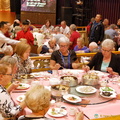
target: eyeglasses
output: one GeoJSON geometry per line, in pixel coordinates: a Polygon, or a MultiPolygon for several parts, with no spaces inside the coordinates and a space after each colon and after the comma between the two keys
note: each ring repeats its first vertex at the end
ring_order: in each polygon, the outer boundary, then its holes
{"type": "Polygon", "coordinates": [[[60,47],[64,47],[65,48],[69,46],[67,45],[59,45],[60,47]]]}
{"type": "Polygon", "coordinates": [[[100,49],[105,52],[110,52],[111,50],[112,49],[108,50],[100,49]]]}
{"type": "Polygon", "coordinates": [[[3,75],[7,75],[12,76],[14,74],[1,74],[3,75]]]}

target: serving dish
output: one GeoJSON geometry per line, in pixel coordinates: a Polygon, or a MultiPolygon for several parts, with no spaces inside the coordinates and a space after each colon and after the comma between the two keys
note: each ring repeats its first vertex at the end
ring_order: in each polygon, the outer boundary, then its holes
{"type": "Polygon", "coordinates": [[[51,88],[51,92],[52,96],[57,97],[61,96],[65,94],[68,94],[70,91],[70,87],[65,85],[57,84],[59,85],[52,85],[51,88]]]}
{"type": "Polygon", "coordinates": [[[62,84],[66,84],[66,82],[68,86],[77,86],[78,85],[78,81],[77,77],[73,76],[62,76],[60,79],[60,80],[62,84]]]}
{"type": "Polygon", "coordinates": [[[99,84],[99,77],[96,73],[92,72],[93,73],[87,73],[82,76],[82,84],[85,85],[89,85],[94,86],[99,84]]]}
{"type": "Polygon", "coordinates": [[[78,86],[77,88],[76,86],[76,91],[83,94],[92,94],[96,92],[97,90],[97,89],[91,86],[78,86]]]}

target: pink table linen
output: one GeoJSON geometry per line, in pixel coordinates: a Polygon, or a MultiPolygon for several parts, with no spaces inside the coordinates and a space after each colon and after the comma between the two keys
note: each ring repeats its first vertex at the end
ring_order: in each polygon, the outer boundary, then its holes
{"type": "MultiPolygon", "coordinates": [[[[97,117],[102,117],[114,115],[120,115],[120,100],[118,100],[114,99],[114,100],[101,104],[93,105],[87,105],[86,107],[82,107],[79,105],[73,105],[68,103],[62,102],[61,101],[60,105],[66,107],[66,109],[68,113],[67,115],[68,115],[67,117],[65,116],[58,118],[55,119],[60,120],[64,120],[68,119],[71,120],[75,120],[75,116],[74,116],[69,115],[69,112],[71,107],[76,108],[76,112],[77,111],[77,107],[79,107],[81,111],[82,111],[88,116],[89,116],[90,119],[94,119],[97,115],[97,117]]],[[[120,88],[117,83],[110,82],[109,81],[108,86],[110,86],[115,89],[117,94],[120,94],[120,88]]],[[[19,102],[15,99],[20,95],[26,94],[24,93],[12,93],[11,91],[11,96],[15,103],[15,104],[19,104],[19,102]]],[[[76,70],[78,74],[75,75],[78,77],[80,83],[81,79],[81,76],[85,73],[81,70],[76,70]]],[[[39,83],[45,85],[45,86],[49,86],[50,84],[49,85],[49,80],[47,80],[41,81],[41,79],[39,83]]],[[[25,110],[26,114],[32,113],[30,112],[32,111],[27,108],[25,108],[25,110]]],[[[57,102],[56,104],[55,102],[55,104],[51,106],[51,108],[54,107],[56,107],[57,102]]],[[[108,78],[106,77],[104,77],[100,79],[102,79],[103,80],[108,78]]],[[[60,76],[62,73],[62,71],[59,71],[60,76]]],[[[52,117],[47,114],[46,115],[46,116],[47,117],[52,117]]],[[[72,75],[73,71],[73,70],[71,70],[70,72],[72,75]]],[[[93,99],[95,99],[94,96],[93,99]]],[[[84,119],[87,120],[87,118],[84,119]]],[[[106,99],[105,97],[104,99],[106,99]]],[[[75,70],[74,71],[75,73],[75,70]]]]}

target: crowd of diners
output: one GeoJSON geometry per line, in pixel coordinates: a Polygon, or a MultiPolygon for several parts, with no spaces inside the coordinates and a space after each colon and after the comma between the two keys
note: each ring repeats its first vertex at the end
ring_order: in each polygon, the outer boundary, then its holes
{"type": "MultiPolygon", "coordinates": [[[[31,49],[31,45],[34,45],[35,39],[40,39],[45,40],[38,36],[41,35],[49,35],[49,41],[42,41],[42,45],[37,44],[39,45],[38,48],[40,47],[38,54],[51,53],[50,66],[51,70],[58,70],[66,68],[67,69],[79,69],[80,65],[76,53],[82,53],[97,52],[96,54],[88,64],[81,69],[88,71],[94,67],[95,70],[98,70],[103,72],[107,72],[111,75],[120,75],[120,56],[112,53],[112,51],[119,49],[120,45],[120,18],[117,23],[118,24],[113,24],[109,25],[109,20],[107,19],[102,20],[102,16],[98,13],[95,18],[92,18],[90,22],[87,26],[87,33],[89,41],[88,45],[85,44],[85,41],[81,34],[79,33],[75,24],[67,25],[66,21],[61,21],[61,25],[56,27],[52,25],[50,20],[46,20],[45,24],[41,28],[37,28],[33,25],[32,25],[30,20],[24,20],[22,23],[18,20],[14,20],[14,23],[12,25],[6,21],[1,21],[0,24],[0,112],[3,118],[3,119],[7,119],[14,120],[17,118],[19,120],[27,120],[35,118],[36,119],[44,118],[44,116],[49,108],[50,104],[50,92],[43,87],[45,86],[37,85],[29,90],[26,94],[25,100],[18,105],[15,106],[13,101],[10,96],[10,92],[14,89],[19,86],[19,82],[17,81],[22,75],[31,73],[32,61],[31,63],[30,55],[31,49]],[[19,115],[25,107],[27,107],[32,110],[32,113],[28,115],[23,115],[18,118],[19,115]],[[15,45],[15,48],[13,49],[12,45],[15,45]]],[[[79,111],[76,115],[76,120],[83,120],[83,113],[79,111]]]]}

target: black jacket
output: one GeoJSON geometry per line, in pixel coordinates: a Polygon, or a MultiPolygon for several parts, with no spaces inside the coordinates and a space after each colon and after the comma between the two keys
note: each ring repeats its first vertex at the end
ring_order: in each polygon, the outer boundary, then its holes
{"type": "Polygon", "coordinates": [[[90,27],[90,31],[89,42],[93,42],[93,41],[97,43],[98,43],[99,40],[100,42],[103,41],[104,35],[104,26],[101,21],[100,23],[97,23],[99,24],[95,27],[94,32],[94,36],[95,37],[91,38],[91,34],[93,26],[93,22],[90,27]]]}
{"type": "MultiPolygon", "coordinates": [[[[103,56],[101,52],[98,52],[93,58],[88,65],[90,68],[91,69],[94,67],[95,70],[99,70],[100,72],[103,59],[103,56]]],[[[120,58],[116,55],[112,53],[111,52],[112,55],[111,60],[109,64],[109,68],[110,66],[112,68],[114,72],[118,72],[120,75],[120,58]]]]}

